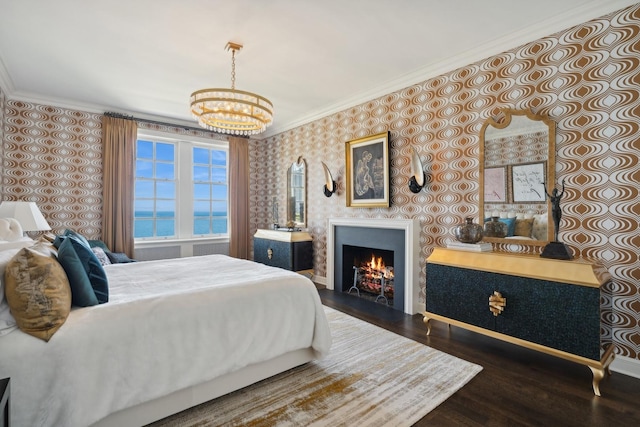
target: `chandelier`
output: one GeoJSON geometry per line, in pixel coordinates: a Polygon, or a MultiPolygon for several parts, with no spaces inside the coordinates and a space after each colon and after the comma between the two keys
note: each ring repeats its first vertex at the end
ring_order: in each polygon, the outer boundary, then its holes
{"type": "Polygon", "coordinates": [[[245,136],[258,134],[266,130],[273,122],[273,105],[269,100],[259,95],[249,92],[235,89],[235,55],[244,45],[228,42],[225,49],[232,51],[231,89],[219,88],[212,88],[199,90],[192,93],[190,99],[190,107],[192,115],[198,122],[201,127],[206,128],[214,132],[245,136]]]}

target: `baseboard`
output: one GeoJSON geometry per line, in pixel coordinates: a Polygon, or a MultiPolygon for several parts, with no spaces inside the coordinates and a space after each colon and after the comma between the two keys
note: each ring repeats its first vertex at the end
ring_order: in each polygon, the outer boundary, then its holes
{"type": "Polygon", "coordinates": [[[313,282],[320,285],[324,286],[326,289],[327,282],[326,277],[322,276],[314,275],[312,279],[313,282]]]}
{"type": "Polygon", "coordinates": [[[620,373],[640,379],[640,360],[618,355],[616,355],[613,361],[610,366],[610,370],[616,372],[620,373]]]}

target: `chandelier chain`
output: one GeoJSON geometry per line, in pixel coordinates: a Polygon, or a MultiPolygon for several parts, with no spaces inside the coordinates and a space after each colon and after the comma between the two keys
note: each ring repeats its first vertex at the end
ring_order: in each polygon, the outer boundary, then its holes
{"type": "Polygon", "coordinates": [[[235,81],[236,77],[235,66],[235,55],[236,49],[232,49],[232,60],[231,87],[232,90],[235,90],[235,81]]]}

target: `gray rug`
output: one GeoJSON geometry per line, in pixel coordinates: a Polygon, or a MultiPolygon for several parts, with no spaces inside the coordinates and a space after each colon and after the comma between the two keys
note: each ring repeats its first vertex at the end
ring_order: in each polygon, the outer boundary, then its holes
{"type": "Polygon", "coordinates": [[[153,423],[152,427],[169,426],[383,426],[410,426],[416,422],[458,390],[483,369],[479,366],[462,360],[332,309],[325,306],[333,337],[333,344],[330,354],[322,360],[314,361],[238,391],[153,423]]]}

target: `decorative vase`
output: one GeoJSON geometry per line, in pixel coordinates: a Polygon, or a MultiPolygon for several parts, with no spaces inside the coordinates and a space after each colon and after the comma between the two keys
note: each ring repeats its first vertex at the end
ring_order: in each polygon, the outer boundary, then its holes
{"type": "Polygon", "coordinates": [[[465,217],[465,223],[457,225],[454,232],[455,236],[458,241],[465,243],[477,243],[482,239],[483,235],[483,230],[482,226],[478,224],[473,222],[474,217],[465,217]]]}
{"type": "Polygon", "coordinates": [[[491,219],[484,224],[484,236],[489,237],[503,238],[507,236],[508,231],[508,227],[506,223],[499,221],[499,217],[495,216],[492,216],[491,219]]]}

